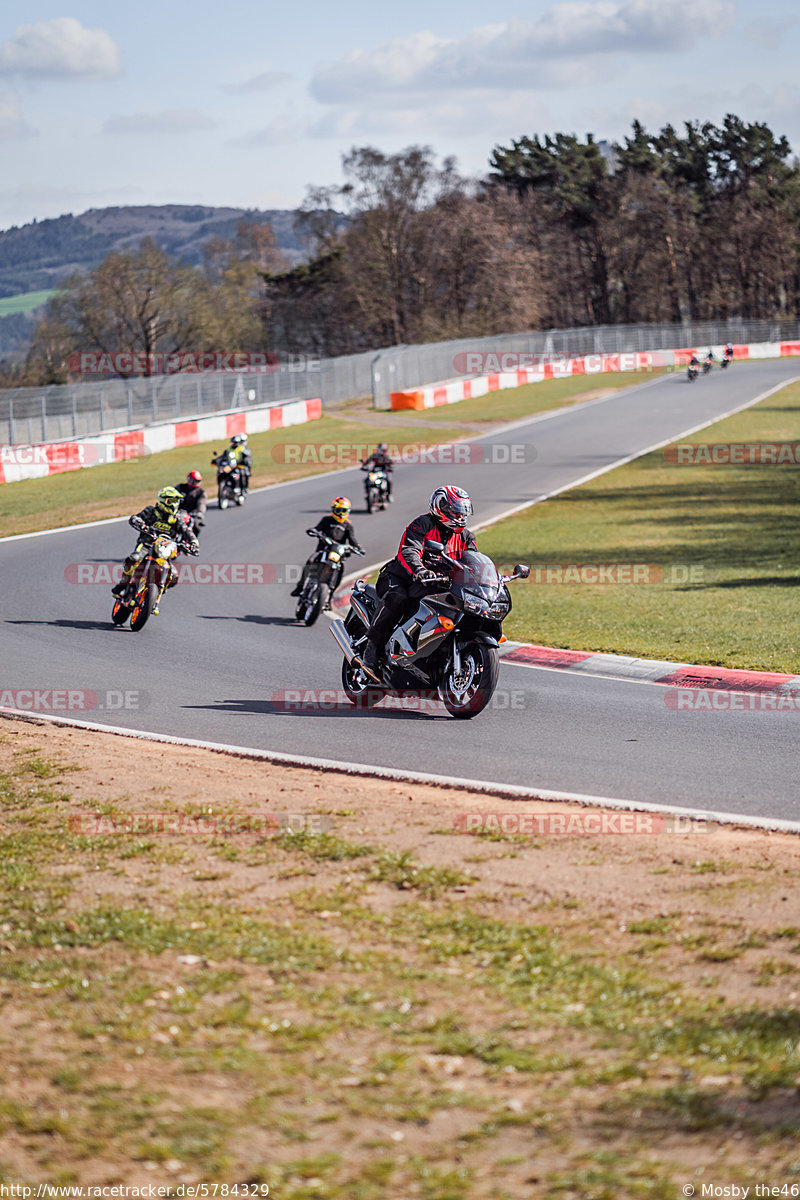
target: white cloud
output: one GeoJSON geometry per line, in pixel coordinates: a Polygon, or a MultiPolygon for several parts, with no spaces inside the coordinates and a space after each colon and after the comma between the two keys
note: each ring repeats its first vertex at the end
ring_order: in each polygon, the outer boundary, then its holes
{"type": "Polygon", "coordinates": [[[103,123],[102,132],[109,135],[180,135],[204,131],[214,128],[216,123],[209,117],[196,110],[170,109],[155,113],[142,113],[112,116],[103,123]]]}
{"type": "Polygon", "coordinates": [[[268,71],[253,76],[239,83],[224,85],[224,90],[233,93],[250,93],[270,90],[291,79],[291,75],[283,71],[268,71]]]}
{"type": "Polygon", "coordinates": [[[364,102],[365,97],[447,88],[489,89],[499,87],[537,89],[570,85],[575,79],[576,64],[598,56],[624,52],[670,52],[685,48],[689,41],[727,30],[735,16],[735,0],[675,0],[668,6],[661,0],[575,0],[553,6],[534,23],[520,19],[475,28],[461,38],[443,38],[425,30],[369,50],[357,49],[337,61],[318,67],[309,86],[314,97],[324,103],[364,102]]]}
{"type": "Polygon", "coordinates": [[[76,18],[65,17],[18,27],[13,38],[0,44],[0,74],[8,74],[40,79],[77,78],[112,78],[121,75],[121,56],[119,48],[106,30],[84,28],[76,18]]]}
{"type": "Polygon", "coordinates": [[[36,131],[27,122],[21,114],[18,97],[15,92],[8,91],[0,95],[0,140],[7,140],[25,138],[36,135],[36,131]]]}

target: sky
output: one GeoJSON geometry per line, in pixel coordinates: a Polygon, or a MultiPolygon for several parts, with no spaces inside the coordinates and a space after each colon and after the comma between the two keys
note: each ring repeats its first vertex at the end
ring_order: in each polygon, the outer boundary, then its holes
{"type": "Polygon", "coordinates": [[[341,156],[354,146],[371,146],[390,154],[412,145],[429,145],[438,156],[453,155],[464,175],[485,175],[492,149],[525,135],[563,132],[621,141],[637,118],[652,130],[690,120],[720,122],[729,111],[748,121],[764,121],[800,154],[800,26],[792,0],[494,0],[491,5],[473,0],[408,0],[390,5],[356,0],[309,4],[307,0],[166,0],[111,4],[94,0],[4,0],[0,9],[0,228],[110,205],[183,203],[266,209],[297,207],[309,187],[343,183],[341,156]]]}

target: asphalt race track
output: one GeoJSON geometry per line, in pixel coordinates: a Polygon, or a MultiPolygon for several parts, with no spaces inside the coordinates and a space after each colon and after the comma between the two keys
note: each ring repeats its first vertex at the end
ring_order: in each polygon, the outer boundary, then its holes
{"type": "MultiPolygon", "coordinates": [[[[372,564],[392,556],[405,522],[427,508],[428,495],[439,482],[457,482],[473,496],[476,524],[559,489],[730,411],[800,373],[792,360],[740,364],[689,385],[683,373],[655,379],[623,393],[573,406],[482,438],[468,450],[472,462],[454,467],[422,463],[403,466],[395,473],[396,503],[369,518],[363,511],[362,476],[357,469],[266,489],[251,495],[245,507],[220,512],[211,504],[198,560],[180,559],[186,565],[262,563],[268,583],[186,583],[171,592],[141,634],[112,627],[110,583],[77,582],[101,563],[121,560],[135,542],[125,520],[1,542],[3,691],[59,689],[97,694],[98,706],[64,713],[104,724],[315,757],[665,805],[800,820],[796,767],[797,712],[673,711],[665,687],[503,664],[495,704],[471,722],[458,722],[446,714],[381,708],[365,713],[335,703],[310,711],[284,702],[283,693],[339,689],[341,657],[323,616],[311,630],[294,623],[290,586],[314,543],[304,535],[339,493],[351,496],[357,533],[372,564]],[[509,444],[527,449],[509,452],[526,461],[508,463],[509,444]]],[[[213,474],[202,447],[197,462],[208,482],[213,474]]],[[[314,438],[312,425],[298,428],[298,441],[314,438]]]]}

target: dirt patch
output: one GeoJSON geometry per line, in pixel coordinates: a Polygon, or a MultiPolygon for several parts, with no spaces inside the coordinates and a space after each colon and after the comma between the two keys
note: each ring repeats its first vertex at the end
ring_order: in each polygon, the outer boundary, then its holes
{"type": "Polygon", "coordinates": [[[800,1025],[800,920],[797,837],[719,826],[667,831],[660,819],[358,777],[17,720],[0,721],[0,883],[0,990],[3,1006],[0,1124],[0,1179],[16,1183],[61,1182],[177,1185],[201,1180],[267,1185],[279,1197],[464,1198],[674,1196],[686,1182],[747,1185],[796,1179],[800,1025]],[[480,834],[465,831],[478,814],[495,814],[480,834]]]}

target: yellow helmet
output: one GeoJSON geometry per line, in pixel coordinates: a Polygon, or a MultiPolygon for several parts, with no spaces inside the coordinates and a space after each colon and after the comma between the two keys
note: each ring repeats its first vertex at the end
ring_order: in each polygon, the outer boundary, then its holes
{"type": "Polygon", "coordinates": [[[331,511],[335,519],[340,523],[346,522],[352,507],[349,499],[345,497],[336,497],[332,503],[331,507],[331,511]]]}

